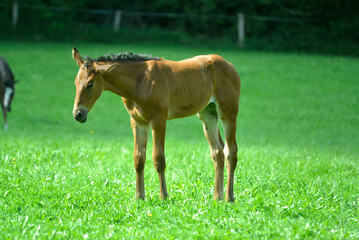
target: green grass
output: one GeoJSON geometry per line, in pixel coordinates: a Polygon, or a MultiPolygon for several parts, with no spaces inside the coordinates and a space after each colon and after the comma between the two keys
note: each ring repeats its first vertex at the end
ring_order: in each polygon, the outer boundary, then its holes
{"type": "Polygon", "coordinates": [[[193,117],[168,122],[166,147],[167,167],[167,185],[170,197],[168,201],[162,202],[158,199],[158,179],[152,163],[151,141],[149,142],[145,175],[146,201],[135,201],[135,174],[132,157],[132,134],[128,116],[119,97],[106,91],[90,113],[86,124],[79,124],[72,119],[72,111],[75,89],[73,84],[78,68],[71,58],[71,44],[17,43],[0,42],[0,55],[8,59],[16,77],[20,80],[9,118],[9,131],[0,130],[0,239],[56,239],[60,238],[79,239],[132,238],[161,239],[295,239],[359,239],[359,233],[359,78],[359,60],[355,58],[309,55],[245,52],[232,49],[217,49],[158,46],[82,44],[75,45],[82,54],[94,57],[112,52],[129,51],[154,54],[174,61],[200,54],[215,53],[221,55],[234,64],[241,76],[242,86],[238,124],[239,163],[235,176],[235,204],[213,201],[214,170],[200,121],[193,117]]]}

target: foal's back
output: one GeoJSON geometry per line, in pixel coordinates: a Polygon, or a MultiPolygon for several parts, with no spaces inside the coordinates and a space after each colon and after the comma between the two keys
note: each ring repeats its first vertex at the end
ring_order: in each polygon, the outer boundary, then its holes
{"type": "Polygon", "coordinates": [[[238,73],[231,64],[221,57],[217,55],[201,55],[195,57],[176,62],[177,61],[172,61],[164,60],[157,62],[158,70],[164,74],[162,81],[167,81],[162,85],[167,86],[165,91],[168,91],[169,99],[169,114],[168,119],[179,118],[193,115],[197,113],[207,106],[209,102],[216,101],[228,92],[232,92],[233,91],[238,92],[238,96],[233,96],[233,101],[238,102],[240,87],[240,82],[238,73]]]}

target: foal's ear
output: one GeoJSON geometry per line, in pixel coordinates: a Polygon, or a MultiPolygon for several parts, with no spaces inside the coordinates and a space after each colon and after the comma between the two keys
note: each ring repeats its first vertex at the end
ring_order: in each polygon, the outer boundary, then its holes
{"type": "Polygon", "coordinates": [[[74,47],[73,46],[72,52],[72,56],[73,58],[79,66],[83,66],[81,65],[85,62],[84,61],[81,56],[78,50],[74,47]]]}
{"type": "Polygon", "coordinates": [[[96,64],[94,67],[97,72],[103,73],[108,72],[112,70],[116,67],[116,64],[106,64],[102,65],[96,64]]]}

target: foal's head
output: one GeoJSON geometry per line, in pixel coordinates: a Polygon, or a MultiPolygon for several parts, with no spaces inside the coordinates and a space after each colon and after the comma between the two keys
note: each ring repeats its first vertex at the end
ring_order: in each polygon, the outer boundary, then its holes
{"type": "Polygon", "coordinates": [[[116,65],[114,64],[100,64],[91,59],[84,61],[79,52],[76,48],[73,48],[72,53],[74,59],[80,68],[76,77],[75,81],[76,91],[76,95],[74,103],[73,114],[74,118],[78,121],[82,123],[86,122],[88,112],[90,111],[96,101],[100,96],[104,89],[104,81],[103,74],[112,70],[116,65]]]}

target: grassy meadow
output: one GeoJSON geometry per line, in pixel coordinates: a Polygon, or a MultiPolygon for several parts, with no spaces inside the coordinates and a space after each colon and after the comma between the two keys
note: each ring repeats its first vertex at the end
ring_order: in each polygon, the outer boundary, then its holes
{"type": "Polygon", "coordinates": [[[195,117],[168,121],[166,144],[168,202],[159,201],[158,177],[152,163],[152,145],[149,141],[145,171],[146,201],[135,201],[135,173],[132,157],[133,140],[129,117],[119,97],[109,92],[104,93],[89,114],[86,124],[79,124],[71,117],[75,92],[74,81],[78,68],[71,56],[71,45],[59,43],[18,43],[0,42],[0,55],[8,60],[16,78],[20,80],[8,119],[9,129],[4,131],[0,120],[0,239],[134,239],[138,238],[159,239],[359,239],[359,59],[346,57],[240,51],[236,49],[218,49],[141,45],[109,45],[81,43],[76,45],[81,54],[93,57],[123,51],[151,54],[173,60],[179,60],[201,54],[216,53],[233,63],[241,76],[242,88],[237,134],[239,163],[235,175],[235,204],[213,201],[214,170],[207,143],[203,135],[201,122],[195,117]]]}

